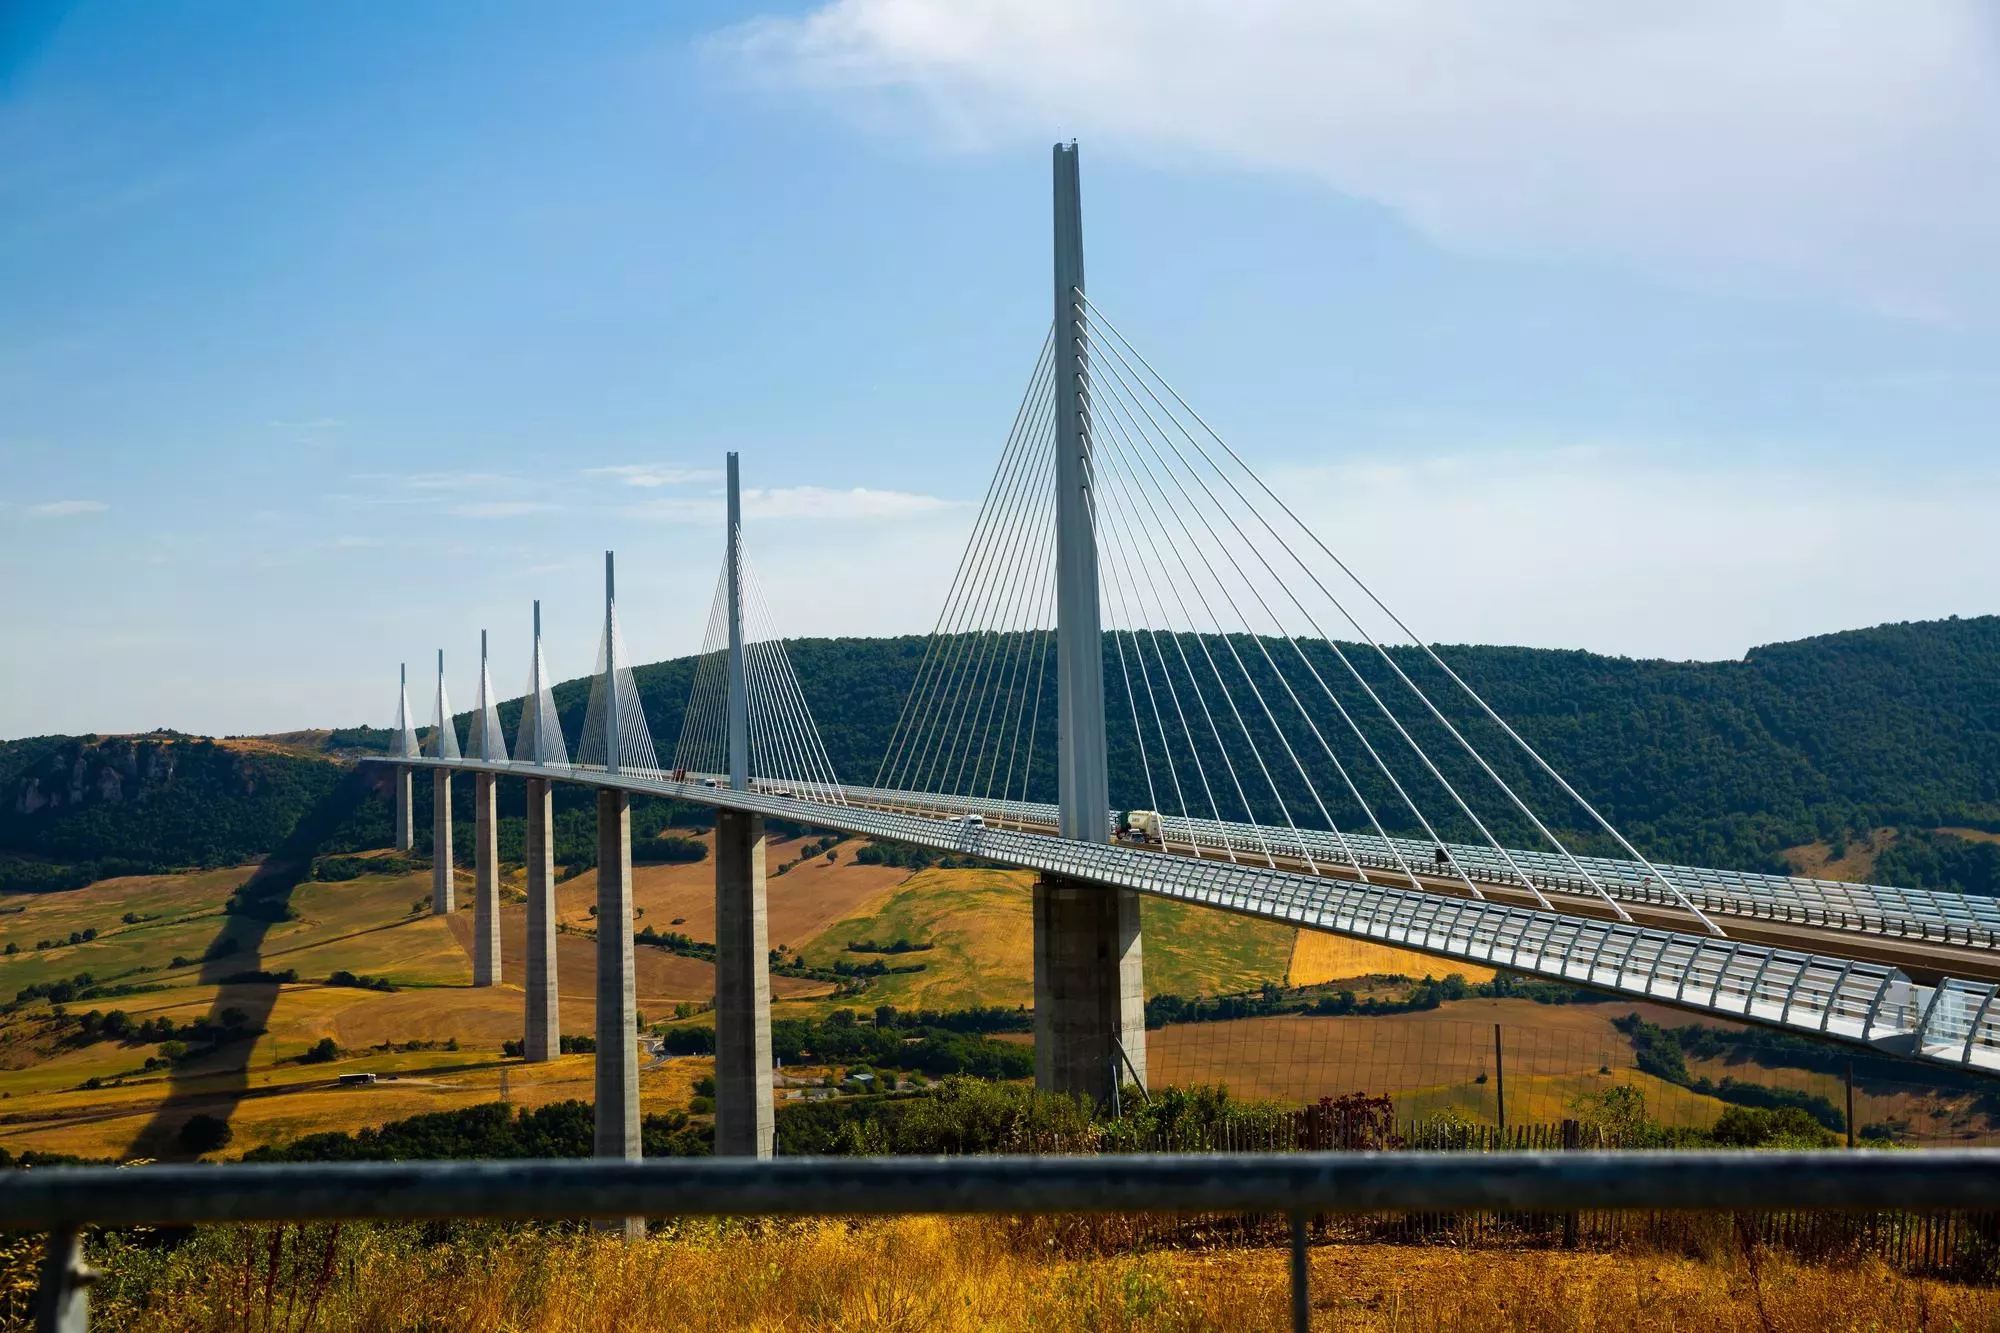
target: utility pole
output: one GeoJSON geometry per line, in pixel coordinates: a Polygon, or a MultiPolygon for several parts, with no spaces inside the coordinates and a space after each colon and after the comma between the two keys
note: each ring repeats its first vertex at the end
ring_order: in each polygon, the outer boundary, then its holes
{"type": "MultiPolygon", "coordinates": [[[[1110,839],[1100,598],[1093,490],[1087,339],[1084,332],[1082,231],[1078,155],[1074,143],[1053,147],[1054,248],[1054,380],[1056,432],[1058,763],[1059,826],[1062,837],[1101,844],[1110,839]]],[[[1122,1064],[1143,1092],[1146,1082],[1143,975],[1138,898],[1132,890],[1092,885],[1045,872],[1033,887],[1036,1086],[1107,1107],[1116,1104],[1122,1064]]]]}

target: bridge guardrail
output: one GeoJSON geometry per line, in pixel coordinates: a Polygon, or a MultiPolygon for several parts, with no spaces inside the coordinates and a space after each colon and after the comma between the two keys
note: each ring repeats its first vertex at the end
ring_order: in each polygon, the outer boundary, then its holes
{"type": "Polygon", "coordinates": [[[90,1274],[83,1261],[83,1228],[223,1223],[475,1217],[529,1219],[694,1216],[1230,1212],[1280,1214],[1291,1219],[1291,1310],[1294,1329],[1309,1327],[1308,1219],[1315,1214],[1411,1211],[1716,1210],[2000,1210],[2000,1149],[1955,1149],[1920,1153],[1662,1152],[1180,1154],[1120,1156],[487,1161],[26,1169],[0,1173],[0,1230],[49,1232],[38,1299],[37,1329],[49,1333],[87,1333],[90,1274]]]}
{"type": "Polygon", "coordinates": [[[721,806],[946,851],[1389,944],[1871,1047],[1936,1063],[2000,1073],[2000,985],[1947,978],[1939,987],[1920,986],[1896,968],[1729,939],[1571,915],[1207,858],[1170,855],[1113,843],[1097,844],[925,816],[702,785],[653,772],[611,774],[583,768],[557,769],[462,760],[399,758],[385,762],[469,770],[532,774],[721,806]]]}

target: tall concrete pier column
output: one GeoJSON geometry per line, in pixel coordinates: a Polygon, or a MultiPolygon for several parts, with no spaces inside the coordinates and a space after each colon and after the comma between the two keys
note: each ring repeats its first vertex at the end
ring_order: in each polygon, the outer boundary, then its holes
{"type": "MultiPolygon", "coordinates": [[[[594,1155],[637,1160],[641,1156],[630,824],[630,796],[622,790],[600,789],[597,799],[598,855],[596,1037],[594,1155]]],[[[605,677],[603,682],[606,774],[619,774],[621,741],[613,553],[605,552],[605,677]]],[[[628,1238],[644,1236],[644,1218],[625,1218],[620,1225],[628,1238]]]]}
{"type": "MultiPolygon", "coordinates": [[[[606,789],[597,796],[598,846],[596,1038],[594,1156],[637,1160],[641,1155],[636,1020],[629,794],[606,789]]],[[[644,1235],[643,1218],[626,1218],[621,1226],[629,1237],[644,1235]]]]}
{"type": "Polygon", "coordinates": [[[394,784],[395,850],[403,852],[411,850],[414,844],[413,811],[413,770],[405,766],[397,766],[394,772],[394,784]]]}
{"type": "Polygon", "coordinates": [[[775,1130],[773,1097],[766,897],[766,839],[760,815],[721,809],[718,813],[715,849],[717,882],[716,1103],[715,1155],[767,1157],[773,1154],[775,1130]]]}
{"type": "Polygon", "coordinates": [[[1143,970],[1138,896],[1134,893],[1044,874],[1033,888],[1034,944],[1034,1038],[1037,1087],[1082,1098],[1093,1105],[1107,1104],[1120,1083],[1146,1084],[1143,970]]]}
{"type": "Polygon", "coordinates": [[[557,981],[551,783],[546,778],[529,778],[527,785],[526,880],[527,898],[527,935],[524,1020],[524,1056],[529,1063],[553,1060],[559,1053],[559,1004],[557,981]]]}
{"type": "MultiPolygon", "coordinates": [[[[764,829],[759,815],[719,809],[716,836],[717,969],[716,1058],[716,1155],[768,1157],[773,1154],[774,1136],[764,829]]],[[[745,791],[749,777],[748,711],[744,664],[742,545],[738,455],[732,452],[726,458],[727,708],[730,788],[745,791]]]]}
{"type": "Polygon", "coordinates": [[[499,865],[497,842],[496,777],[490,773],[475,774],[475,849],[474,986],[489,987],[500,983],[501,973],[498,877],[499,865]]]}
{"type": "MultiPolygon", "coordinates": [[[[1110,836],[1099,575],[1094,524],[1092,443],[1078,155],[1074,143],[1054,147],[1054,382],[1057,441],[1057,567],[1058,785],[1060,834],[1065,838],[1103,844],[1110,836]]],[[[1137,894],[1045,875],[1034,888],[1035,1042],[1038,1087],[1105,1103],[1123,1079],[1145,1082],[1144,994],[1137,894]]]]}
{"type": "Polygon", "coordinates": [[[449,770],[436,769],[433,780],[433,838],[432,861],[433,898],[432,909],[434,915],[446,915],[455,910],[455,885],[454,881],[452,803],[449,770]]]}

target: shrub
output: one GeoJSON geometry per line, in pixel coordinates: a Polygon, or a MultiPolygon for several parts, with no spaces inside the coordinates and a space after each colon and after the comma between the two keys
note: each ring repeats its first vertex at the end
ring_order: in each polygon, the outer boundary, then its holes
{"type": "Polygon", "coordinates": [[[319,1064],[332,1062],[339,1058],[340,1050],[332,1037],[324,1037],[299,1057],[300,1064],[319,1064]]]}
{"type": "Polygon", "coordinates": [[[219,1151],[228,1145],[233,1137],[233,1132],[227,1120],[207,1114],[196,1114],[184,1122],[178,1134],[180,1148],[191,1154],[198,1155],[219,1151]]]}

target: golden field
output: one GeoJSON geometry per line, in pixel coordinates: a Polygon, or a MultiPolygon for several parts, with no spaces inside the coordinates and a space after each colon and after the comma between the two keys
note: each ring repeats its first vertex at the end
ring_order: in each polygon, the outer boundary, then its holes
{"type": "MultiPolygon", "coordinates": [[[[1283,1250],[1259,1246],[1127,1252],[1073,1244],[1076,1229],[1048,1223],[920,1217],[865,1222],[832,1219],[766,1224],[676,1223],[635,1244],[568,1229],[466,1226],[442,1242],[412,1227],[215,1230],[176,1250],[103,1249],[93,1257],[108,1270],[92,1300],[100,1321],[136,1333],[313,1328],[330,1333],[451,1333],[498,1329],[550,1333],[823,1329],[1193,1333],[1288,1329],[1288,1268],[1283,1250]]],[[[1755,1330],[1763,1333],[1941,1333],[2000,1327],[2000,1292],[1900,1274],[1875,1262],[1809,1267],[1769,1251],[1738,1254],[1723,1227],[1711,1257],[1343,1244],[1316,1246],[1311,1255],[1314,1330],[1383,1333],[1755,1330]]]]}

